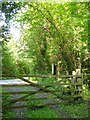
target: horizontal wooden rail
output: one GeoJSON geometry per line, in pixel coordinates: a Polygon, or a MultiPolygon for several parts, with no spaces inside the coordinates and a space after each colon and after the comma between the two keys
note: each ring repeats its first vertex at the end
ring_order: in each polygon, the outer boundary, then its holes
{"type": "MultiPolygon", "coordinates": [[[[49,101],[49,99],[54,100],[59,98],[55,97],[51,98],[53,97],[49,98],[51,97],[47,98],[49,97],[42,97],[38,98],[25,98],[18,101],[23,101],[36,100],[44,100],[48,99],[49,101]]],[[[16,99],[12,99],[14,100],[9,100],[12,102],[16,101],[16,99]]]]}
{"type": "Polygon", "coordinates": [[[79,97],[81,96],[82,98],[82,94],[80,93],[76,95],[66,95],[61,97],[66,98],[71,98],[74,97],[72,98],[79,97]]]}
{"type": "MultiPolygon", "coordinates": [[[[54,87],[56,84],[57,86],[64,85],[71,85],[75,86],[78,85],[82,85],[84,83],[64,83],[56,82],[58,83],[48,84],[36,84],[38,85],[48,87],[54,87]]],[[[20,86],[18,87],[26,86],[30,86],[30,84],[2,84],[2,87],[17,87],[20,86]]]]}
{"type": "Polygon", "coordinates": [[[85,74],[83,73],[84,76],[90,76],[90,74],[85,74]]]}
{"type": "MultiPolygon", "coordinates": [[[[19,98],[15,100],[13,100],[15,101],[10,104],[11,105],[14,103],[18,102],[18,101],[26,98],[30,95],[32,95],[36,94],[36,92],[32,92],[30,93],[29,93],[25,95],[24,96],[19,98]]],[[[40,90],[36,91],[39,92],[39,91],[40,90]]]]}
{"type": "MultiPolygon", "coordinates": [[[[60,100],[56,97],[50,98],[51,97],[47,98],[49,97],[44,97],[40,98],[29,98],[31,99],[27,98],[22,99],[18,100],[22,102],[25,101],[23,102],[28,101],[34,100],[32,101],[43,100],[60,100]]],[[[12,103],[15,102],[17,99],[13,99],[8,102],[12,103]]],[[[73,98],[70,96],[63,96],[64,100],[66,98],[73,98]]],[[[80,95],[74,95],[73,97],[75,98],[76,97],[80,97],[80,95]]],[[[2,103],[6,101],[2,100],[2,103]]],[[[84,102],[86,102],[85,100],[84,102]]]]}
{"type": "MultiPolygon", "coordinates": [[[[75,97],[82,96],[82,94],[80,93],[76,95],[75,94],[73,95],[59,95],[59,97],[65,98],[72,97],[70,98],[75,97]]],[[[28,93],[33,94],[38,93],[36,92],[30,92],[28,93]]],[[[55,92],[59,92],[57,91],[50,91],[51,93],[55,92]]],[[[12,91],[11,93],[8,94],[13,94],[13,93],[12,91]]],[[[16,92],[14,93],[15,94],[16,94],[16,92]]],[[[57,99],[59,99],[58,97],[57,99]]],[[[39,92],[39,91],[38,90],[38,92],[39,92]]],[[[41,92],[41,91],[40,90],[40,92],[41,92]]],[[[6,94],[6,93],[5,92],[5,94],[6,94]]],[[[15,101],[15,100],[14,99],[14,101],[15,101]]],[[[18,101],[19,101],[19,100],[18,99],[18,101]]]]}
{"type": "MultiPolygon", "coordinates": [[[[9,91],[4,91],[6,92],[2,91],[2,94],[22,94],[35,93],[36,92],[37,94],[37,91],[14,91],[16,92],[12,91],[11,92],[9,91]]],[[[70,89],[66,91],[64,89],[56,90],[50,90],[48,88],[49,92],[53,93],[51,92],[66,92],[70,91],[71,92],[77,91],[81,91],[83,90],[78,90],[78,88],[76,89],[70,89]]],[[[39,93],[44,91],[38,91],[39,93]]],[[[1,93],[1,92],[0,91],[0,93],[1,93]]]]}
{"type": "Polygon", "coordinates": [[[53,92],[70,92],[68,91],[72,92],[79,91],[83,91],[81,90],[75,89],[71,89],[66,91],[62,89],[60,90],[48,90],[52,93],[53,92]]]}
{"type": "MultiPolygon", "coordinates": [[[[5,107],[5,110],[10,109],[14,109],[25,108],[32,109],[34,107],[38,107],[36,108],[41,107],[43,107],[53,105],[60,104],[62,102],[52,102],[54,103],[41,104],[35,105],[31,106],[33,105],[29,106],[25,105],[21,106],[15,106],[5,107]]],[[[4,109],[4,106],[3,107],[4,109]]]]}
{"type": "Polygon", "coordinates": [[[50,84],[44,85],[46,84],[39,84],[37,85],[46,86],[53,86],[58,85],[56,86],[65,85],[74,85],[74,86],[78,85],[82,85],[82,83],[61,83],[57,82],[59,83],[50,84]]]}
{"type": "Polygon", "coordinates": [[[2,84],[2,87],[25,87],[30,86],[30,84],[2,84]]]}
{"type": "MultiPolygon", "coordinates": [[[[45,99],[50,100],[59,100],[59,98],[55,97],[50,97],[46,96],[48,97],[44,97],[34,98],[27,98],[21,99],[18,101],[23,101],[36,100],[47,100],[45,99]]],[[[74,97],[80,97],[82,95],[71,95],[67,96],[63,96],[63,98],[69,98],[73,96],[74,97]]],[[[16,101],[18,99],[13,99],[9,101],[11,102],[11,103],[16,101]]]]}
{"type": "MultiPolygon", "coordinates": [[[[11,91],[11,92],[7,92],[6,90],[5,92],[2,92],[2,94],[29,94],[29,93],[32,94],[32,93],[36,93],[40,91],[15,91],[15,92],[13,92],[11,91]]],[[[40,92],[41,92],[41,91],[40,92]]]]}
{"type": "Polygon", "coordinates": [[[20,74],[18,75],[14,76],[16,75],[0,75],[3,77],[17,77],[15,78],[24,77],[32,77],[45,78],[56,78],[56,77],[60,78],[58,77],[63,78],[71,78],[75,77],[79,78],[80,77],[81,79],[82,75],[50,75],[52,74],[48,75],[44,75],[38,74],[37,75],[33,74],[22,74],[24,75],[20,74]]]}
{"type": "MultiPolygon", "coordinates": [[[[6,107],[5,108],[5,110],[12,109],[18,109],[23,108],[34,109],[32,108],[36,107],[34,108],[43,107],[54,105],[60,104],[64,103],[62,104],[66,105],[64,104],[69,105],[71,104],[67,101],[56,101],[58,102],[54,102],[43,104],[34,105],[28,106],[30,105],[26,106],[28,105],[18,106],[7,106],[9,107],[3,106],[2,108],[6,107]]],[[[80,103],[80,101],[76,101],[75,103],[80,103]]],[[[83,102],[85,102],[84,100],[83,102]]]]}

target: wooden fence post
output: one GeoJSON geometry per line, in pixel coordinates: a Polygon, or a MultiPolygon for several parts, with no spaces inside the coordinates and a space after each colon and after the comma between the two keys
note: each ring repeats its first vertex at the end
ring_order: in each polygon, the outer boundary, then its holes
{"type": "MultiPolygon", "coordinates": [[[[74,75],[76,76],[72,78],[71,83],[73,84],[77,83],[78,84],[73,86],[72,84],[71,88],[75,90],[75,92],[71,92],[71,95],[80,95],[78,94],[82,93],[82,89],[83,81],[83,76],[81,76],[82,74],[81,73],[81,69],[76,69],[76,71],[72,71],[72,75],[74,75]],[[80,76],[80,77],[79,78],[79,76],[80,76]]],[[[74,100],[78,100],[80,98],[81,100],[81,96],[76,97],[74,100]]]]}
{"type": "Polygon", "coordinates": [[[56,75],[56,65],[54,64],[52,64],[52,74],[55,75],[56,75]]]}
{"type": "MultiPolygon", "coordinates": [[[[59,76],[60,74],[60,66],[61,62],[60,60],[57,64],[57,75],[59,76]]],[[[57,77],[57,81],[58,81],[62,78],[58,77],[57,77]]]]}
{"type": "MultiPolygon", "coordinates": [[[[76,77],[73,77],[71,80],[71,82],[72,84],[76,83],[76,77]]],[[[74,71],[72,71],[72,75],[76,75],[76,72],[74,71]]],[[[72,85],[71,88],[71,89],[75,89],[75,86],[72,85]]],[[[75,94],[74,90],[72,93],[71,91],[71,95],[75,95],[75,94]]]]}
{"type": "MultiPolygon", "coordinates": [[[[77,93],[81,93],[82,85],[82,77],[81,78],[77,78],[76,81],[78,84],[81,84],[81,85],[77,85],[76,87],[78,91],[77,92],[77,93]]],[[[80,69],[76,69],[76,74],[77,76],[81,75],[81,70],[80,69]]]]}
{"type": "Polygon", "coordinates": [[[76,83],[80,85],[76,85],[76,94],[79,95],[81,96],[76,97],[75,100],[83,99],[82,98],[81,94],[82,92],[83,79],[83,76],[81,72],[81,69],[76,69],[76,74],[77,78],[76,79],[76,83]],[[81,77],[78,77],[79,76],[81,77]]]}

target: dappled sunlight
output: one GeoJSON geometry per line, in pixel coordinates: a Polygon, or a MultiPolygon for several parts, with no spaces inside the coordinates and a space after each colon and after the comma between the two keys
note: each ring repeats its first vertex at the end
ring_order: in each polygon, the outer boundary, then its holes
{"type": "Polygon", "coordinates": [[[28,80],[33,83],[37,83],[39,82],[35,80],[34,81],[32,77],[22,77],[25,78],[27,80],[28,80]]]}
{"type": "Polygon", "coordinates": [[[9,85],[22,84],[29,84],[29,83],[22,81],[24,80],[16,79],[11,79],[7,80],[0,80],[0,85],[9,85]]]}

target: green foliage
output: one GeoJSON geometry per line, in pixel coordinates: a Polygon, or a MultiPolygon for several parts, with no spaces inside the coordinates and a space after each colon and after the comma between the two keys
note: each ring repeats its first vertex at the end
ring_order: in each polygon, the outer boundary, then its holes
{"type": "Polygon", "coordinates": [[[61,110],[66,110],[68,114],[72,116],[72,118],[87,118],[88,116],[88,112],[87,107],[85,103],[81,103],[79,104],[75,104],[64,106],[66,105],[61,104],[60,107],[61,108],[63,109],[61,110]]]}
{"type": "Polygon", "coordinates": [[[42,2],[38,4],[37,2],[30,2],[29,4],[28,2],[28,7],[27,11],[20,16],[21,23],[23,21],[26,28],[23,29],[23,40],[28,49],[29,49],[28,54],[31,58],[32,56],[34,60],[35,70],[40,73],[41,71],[41,73],[46,70],[50,71],[51,64],[52,62],[56,63],[59,61],[61,61],[64,68],[66,70],[70,73],[78,67],[76,61],[79,56],[82,60],[83,55],[87,56],[85,55],[89,54],[85,52],[82,55],[82,48],[83,50],[83,51],[87,49],[88,48],[84,49],[83,48],[85,46],[87,39],[87,19],[88,11],[85,3],[72,3],[58,4],[46,2],[42,2]]]}
{"type": "MultiPolygon", "coordinates": [[[[10,104],[10,100],[11,96],[7,94],[4,94],[2,93],[2,117],[3,119],[7,119],[8,118],[9,119],[14,118],[14,114],[11,110],[7,110],[5,109],[6,105],[9,109],[10,104]]],[[[5,92],[7,91],[2,89],[2,92],[4,92],[5,92]]]]}
{"type": "Polygon", "coordinates": [[[90,99],[90,90],[89,90],[87,85],[85,84],[83,87],[83,95],[85,100],[90,99]]]}
{"type": "Polygon", "coordinates": [[[16,67],[15,63],[14,65],[14,60],[11,52],[10,51],[10,50],[5,43],[2,45],[2,57],[3,55],[2,62],[2,74],[11,75],[19,74],[17,73],[19,72],[18,69],[16,67]]]}
{"type": "Polygon", "coordinates": [[[10,119],[14,118],[14,113],[10,111],[7,111],[7,112],[3,114],[2,118],[5,119],[10,119]]]}
{"type": "Polygon", "coordinates": [[[60,61],[61,61],[60,68],[60,73],[62,74],[66,74],[67,70],[71,75],[73,70],[75,70],[79,67],[77,58],[80,58],[80,62],[82,69],[86,68],[86,66],[89,72],[89,56],[88,47],[89,45],[87,44],[88,38],[88,24],[87,26],[88,17],[87,17],[89,12],[88,9],[88,4],[84,2],[83,3],[79,2],[69,2],[57,4],[58,3],[48,2],[28,2],[21,4],[23,3],[17,2],[19,3],[11,2],[5,2],[2,7],[2,11],[4,12],[8,22],[11,18],[13,22],[14,20],[12,19],[15,13],[16,20],[15,18],[15,20],[20,23],[23,27],[21,31],[21,35],[19,40],[14,42],[11,38],[11,41],[7,44],[11,44],[7,46],[10,50],[6,48],[2,49],[5,54],[5,56],[3,53],[3,70],[5,74],[11,72],[8,72],[8,70],[15,74],[20,74],[18,73],[25,74],[34,73],[34,74],[38,73],[39,74],[51,74],[51,67],[52,63],[56,63],[56,64],[60,61]]]}
{"type": "Polygon", "coordinates": [[[44,108],[39,110],[35,110],[29,111],[26,113],[28,118],[44,118],[42,119],[47,118],[58,118],[58,116],[55,112],[55,111],[47,107],[44,108]]]}
{"type": "Polygon", "coordinates": [[[13,15],[14,17],[17,12],[21,7],[22,3],[20,2],[16,3],[18,2],[12,2],[14,1],[10,2],[9,1],[5,2],[2,2],[2,4],[1,11],[6,14],[5,15],[7,21],[11,19],[12,19],[13,15]]]}
{"type": "Polygon", "coordinates": [[[15,16],[18,11],[19,10],[20,10],[23,5],[22,2],[7,1],[6,2],[4,1],[0,1],[0,18],[2,23],[4,22],[5,24],[1,24],[0,36],[1,35],[3,39],[3,41],[9,41],[11,37],[10,36],[10,29],[9,31],[10,25],[10,21],[14,16],[15,18],[15,16]]]}

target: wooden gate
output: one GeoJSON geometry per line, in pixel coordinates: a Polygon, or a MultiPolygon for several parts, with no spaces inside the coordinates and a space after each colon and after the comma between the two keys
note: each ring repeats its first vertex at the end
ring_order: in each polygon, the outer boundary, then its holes
{"type": "Polygon", "coordinates": [[[9,83],[5,80],[1,81],[0,83],[2,86],[2,104],[3,102],[2,106],[3,110],[13,109],[22,108],[28,108],[30,109],[47,106],[59,104],[62,102],[62,103],[67,104],[72,101],[79,100],[77,99],[82,99],[83,97],[82,87],[83,83],[83,76],[82,74],[80,75],[65,75],[61,76],[53,75],[20,75],[17,76],[21,82],[17,82],[13,84],[13,82],[9,82],[9,83]],[[46,99],[46,102],[43,102],[39,104],[35,105],[31,105],[29,106],[28,104],[22,105],[15,105],[14,107],[14,104],[18,102],[37,101],[37,100],[41,101],[45,101],[46,99]],[[11,99],[7,97],[4,96],[7,95],[13,95],[14,97],[11,97],[11,99]],[[51,79],[51,83],[46,84],[48,83],[46,82],[45,84],[46,79],[49,80],[51,79]],[[40,95],[42,92],[42,96],[37,96],[38,92],[40,95]],[[24,89],[25,87],[29,87],[29,89],[27,90],[24,89]],[[15,95],[21,96],[17,98],[15,98],[15,97],[15,95]],[[33,90],[30,88],[31,86],[35,88],[33,90]],[[43,82],[38,82],[39,80],[40,78],[42,81],[43,82]],[[16,92],[14,89],[16,86],[16,92]],[[8,102],[8,104],[4,104],[8,102]],[[28,78],[26,77],[28,76],[28,78]],[[60,79],[57,79],[58,78],[60,79]],[[48,95],[45,95],[46,94],[48,95]],[[35,97],[32,97],[33,96],[35,97]],[[47,102],[48,101],[50,102],[47,102]]]}

